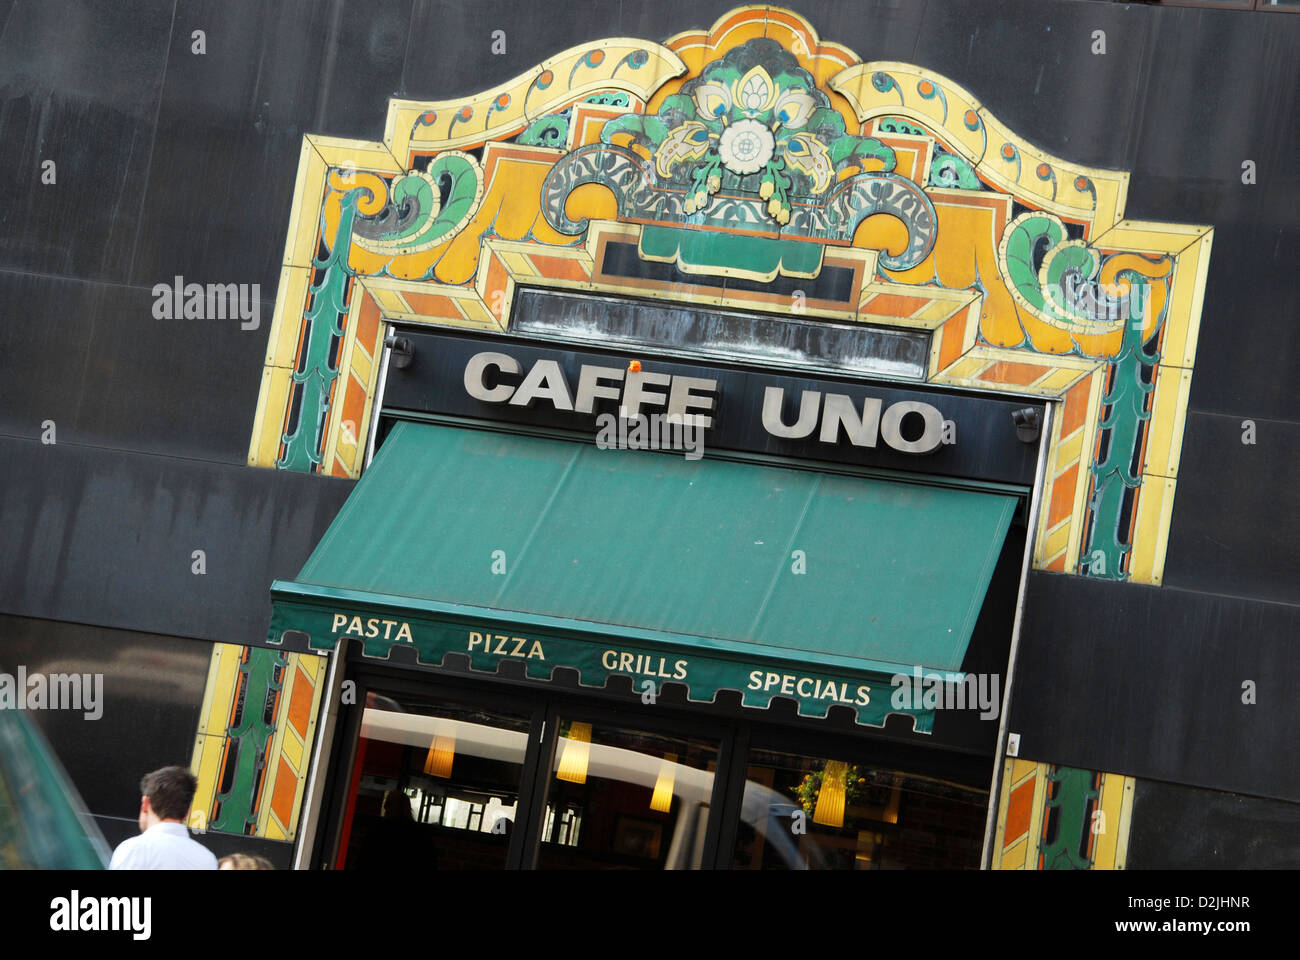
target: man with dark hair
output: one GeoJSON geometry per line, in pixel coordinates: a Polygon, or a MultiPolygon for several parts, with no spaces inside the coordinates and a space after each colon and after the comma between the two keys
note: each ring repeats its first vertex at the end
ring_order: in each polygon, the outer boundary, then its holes
{"type": "Polygon", "coordinates": [[[170,765],[143,776],[140,785],[142,797],[138,822],[142,835],[125,840],[115,849],[109,869],[217,869],[217,860],[211,852],[191,838],[185,825],[197,785],[197,780],[186,768],[170,765]]]}

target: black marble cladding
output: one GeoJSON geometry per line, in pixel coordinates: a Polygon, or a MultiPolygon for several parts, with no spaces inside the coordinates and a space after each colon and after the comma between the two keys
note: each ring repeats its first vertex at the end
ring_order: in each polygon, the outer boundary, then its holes
{"type": "MultiPolygon", "coordinates": [[[[20,562],[0,565],[0,611],[98,626],[252,641],[265,621],[269,575],[293,574],[347,490],[338,481],[246,471],[245,461],[303,134],[379,138],[389,96],[446,100],[487,89],[576,44],[612,35],[659,39],[712,24],[735,0],[567,3],[562,17],[548,5],[520,0],[340,2],[309,0],[52,0],[0,4],[0,284],[1,537],[31,527],[20,562]],[[178,274],[195,281],[260,285],[263,321],[257,331],[151,318],[148,291],[178,274]],[[168,575],[179,543],[198,531],[236,566],[250,539],[289,544],[283,557],[204,581],[168,575]],[[221,488],[211,511],[168,534],[187,497],[221,488]],[[84,500],[86,471],[120,477],[99,502],[84,500]],[[59,424],[58,450],[38,442],[44,419],[59,424]],[[281,518],[269,527],[250,512],[255,502],[281,518]],[[47,160],[55,161],[56,183],[40,182],[47,160]],[[108,575],[123,585],[111,595],[97,586],[108,575]],[[204,30],[206,52],[193,52],[193,31],[204,30]],[[505,52],[492,53],[495,30],[505,31],[505,52]]],[[[959,4],[807,0],[796,5],[821,34],[869,60],[914,61],[964,86],[1010,128],[1052,154],[1083,164],[1132,171],[1126,216],[1215,226],[1163,589],[1034,575],[1030,603],[1017,708],[1034,755],[1189,784],[1296,799],[1295,714],[1286,690],[1244,715],[1204,700],[1219,673],[1277,657],[1296,634],[1300,391],[1294,371],[1300,356],[1300,124],[1300,16],[1061,0],[973,0],[959,4]],[[1134,668],[1157,663],[1180,679],[1160,695],[1134,687],[1134,668]],[[1232,639],[1177,617],[1182,609],[1242,620],[1232,639]],[[1099,710],[1091,699],[1123,695],[1123,708],[1099,710]],[[1240,443],[1245,420],[1257,424],[1256,445],[1240,443]],[[1255,183],[1241,182],[1245,162],[1255,165],[1255,183]]]]}

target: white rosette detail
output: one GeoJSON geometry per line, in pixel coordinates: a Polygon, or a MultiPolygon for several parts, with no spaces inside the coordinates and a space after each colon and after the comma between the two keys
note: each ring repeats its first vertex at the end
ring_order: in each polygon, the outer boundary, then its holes
{"type": "Polygon", "coordinates": [[[772,132],[762,123],[753,119],[742,119],[730,125],[722,132],[718,149],[720,158],[727,169],[738,175],[752,174],[764,168],[774,154],[775,142],[772,132]]]}

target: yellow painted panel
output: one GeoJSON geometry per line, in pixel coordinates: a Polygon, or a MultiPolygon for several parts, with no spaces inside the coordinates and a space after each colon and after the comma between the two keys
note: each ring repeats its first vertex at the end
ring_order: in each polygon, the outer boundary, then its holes
{"type": "Polygon", "coordinates": [[[505,251],[499,250],[498,254],[503,264],[513,276],[527,279],[535,275],[537,271],[522,253],[515,251],[505,251]]]}
{"type": "Polygon", "coordinates": [[[405,168],[382,143],[361,141],[315,135],[308,135],[304,138],[309,141],[325,163],[329,166],[340,167],[350,163],[359,171],[371,171],[387,173],[405,173],[405,168]]]}
{"type": "Polygon", "coordinates": [[[1098,808],[1104,815],[1105,832],[1097,834],[1094,844],[1093,869],[1100,870],[1122,869],[1122,865],[1117,866],[1121,850],[1126,844],[1129,822],[1124,815],[1126,805],[1130,804],[1133,791],[1134,778],[1102,773],[1098,808]]]}
{"type": "Polygon", "coordinates": [[[204,699],[197,729],[199,734],[225,736],[230,711],[235,695],[239,679],[239,669],[243,648],[238,644],[214,643],[210,664],[204,699]]]}
{"type": "Polygon", "coordinates": [[[323,196],[327,164],[313,147],[309,138],[304,137],[300,150],[299,162],[283,260],[283,264],[310,268],[316,251],[320,204],[323,196]]]}
{"type": "Polygon", "coordinates": [[[1013,758],[1011,761],[1011,771],[1010,775],[1012,786],[1017,785],[1027,776],[1036,772],[1037,765],[1033,762],[1022,758],[1013,758]]]}
{"type": "Polygon", "coordinates": [[[1129,573],[1134,582],[1159,585],[1162,579],[1176,480],[1154,476],[1144,476],[1137,507],[1137,517],[1129,573]]]}
{"type": "Polygon", "coordinates": [[[311,276],[311,268],[286,266],[281,269],[278,291],[265,361],[269,365],[290,367],[294,365],[300,337],[300,332],[307,303],[311,276]]]}
{"type": "Polygon", "coordinates": [[[1024,870],[1026,857],[1031,848],[1030,837],[1025,837],[1002,851],[1000,863],[997,869],[1006,870],[1024,870]]]}
{"type": "Polygon", "coordinates": [[[190,768],[198,780],[193,806],[199,817],[190,822],[199,829],[206,828],[206,813],[210,808],[217,789],[230,709],[236,693],[242,649],[239,645],[220,643],[213,644],[190,768]]]}
{"type": "MultiPolygon", "coordinates": [[[[1075,384],[1081,379],[1089,374],[1090,370],[1082,370],[1072,366],[1070,367],[1059,367],[1042,379],[1037,385],[1040,389],[1051,392],[1057,396],[1062,396],[1075,384]]],[[[1104,366],[1099,361],[1093,368],[1094,369],[1104,366]]]]}
{"type": "Polygon", "coordinates": [[[311,682],[313,686],[317,686],[324,673],[324,669],[327,662],[327,658],[320,656],[299,656],[295,658],[297,666],[311,682]]]}
{"type": "Polygon", "coordinates": [[[1162,365],[1192,368],[1198,340],[1205,288],[1209,265],[1213,234],[1209,232],[1190,247],[1179,254],[1173,280],[1173,287],[1167,307],[1167,328],[1161,347],[1162,365]]]}
{"type": "MultiPolygon", "coordinates": [[[[943,372],[943,376],[948,379],[971,380],[992,365],[992,361],[982,356],[968,354],[961,359],[951,365],[943,372]]],[[[986,384],[985,387],[996,387],[1002,385],[986,384]]]]}
{"type": "Polygon", "coordinates": [[[1127,852],[1130,838],[1132,817],[1135,795],[1136,779],[1132,777],[1124,777],[1123,800],[1121,807],[1116,847],[1114,857],[1113,869],[1120,870],[1127,869],[1127,852]]]}
{"type": "Polygon", "coordinates": [[[1161,367],[1155,387],[1143,468],[1145,474],[1176,478],[1183,438],[1192,374],[1190,370],[1161,367]]]}
{"type": "Polygon", "coordinates": [[[1082,429],[1076,429],[1070,438],[1061,442],[1055,453],[1058,471],[1078,461],[1081,456],[1085,439],[1089,441],[1089,452],[1091,452],[1091,443],[1094,438],[1086,435],[1082,429]]]}
{"type": "Polygon", "coordinates": [[[1091,480],[1090,467],[1093,454],[1092,445],[1095,437],[1101,409],[1101,401],[1105,386],[1106,370],[1103,366],[1092,373],[1086,416],[1082,431],[1086,441],[1081,453],[1079,481],[1076,485],[1074,505],[1071,514],[1071,534],[1067,555],[1065,573],[1075,573],[1084,533],[1084,523],[1091,480]]]}
{"type": "Polygon", "coordinates": [[[1068,547],[1071,525],[1069,521],[1064,521],[1046,536],[1043,550],[1045,562],[1049,562],[1068,547]]]}
{"type": "MultiPolygon", "coordinates": [[[[371,295],[382,314],[410,313],[410,307],[401,294],[401,290],[395,286],[391,287],[369,278],[361,282],[365,288],[371,295]]],[[[430,285],[431,291],[441,293],[441,285],[430,285]]]]}
{"type": "Polygon", "coordinates": [[[292,391],[292,368],[267,367],[263,370],[261,391],[250,446],[249,465],[273,468],[279,455],[285,412],[292,391]]]}
{"type": "Polygon", "coordinates": [[[1001,869],[1001,856],[1005,840],[1006,820],[1010,794],[1012,789],[1012,758],[1004,758],[1003,764],[1002,779],[997,808],[997,817],[994,838],[990,860],[990,868],[995,869],[1001,869]]]}
{"type": "Polygon", "coordinates": [[[282,754],[295,771],[301,771],[303,758],[304,746],[293,730],[286,727],[282,745],[282,754]]]}
{"type": "Polygon", "coordinates": [[[1169,222],[1153,222],[1124,219],[1092,239],[1093,246],[1106,250],[1120,250],[1156,254],[1177,254],[1201,240],[1210,230],[1209,226],[1169,222]]]}

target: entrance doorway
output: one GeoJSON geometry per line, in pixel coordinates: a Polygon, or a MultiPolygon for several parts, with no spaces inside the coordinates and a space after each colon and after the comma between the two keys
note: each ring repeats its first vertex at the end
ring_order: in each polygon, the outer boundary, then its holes
{"type": "Polygon", "coordinates": [[[619,701],[616,711],[603,699],[474,681],[423,680],[393,673],[358,676],[363,705],[342,735],[348,743],[333,774],[333,814],[326,832],[326,867],[363,870],[544,869],[875,869],[977,868],[987,808],[989,759],[883,742],[869,735],[844,735],[665,707],[619,701]]]}

